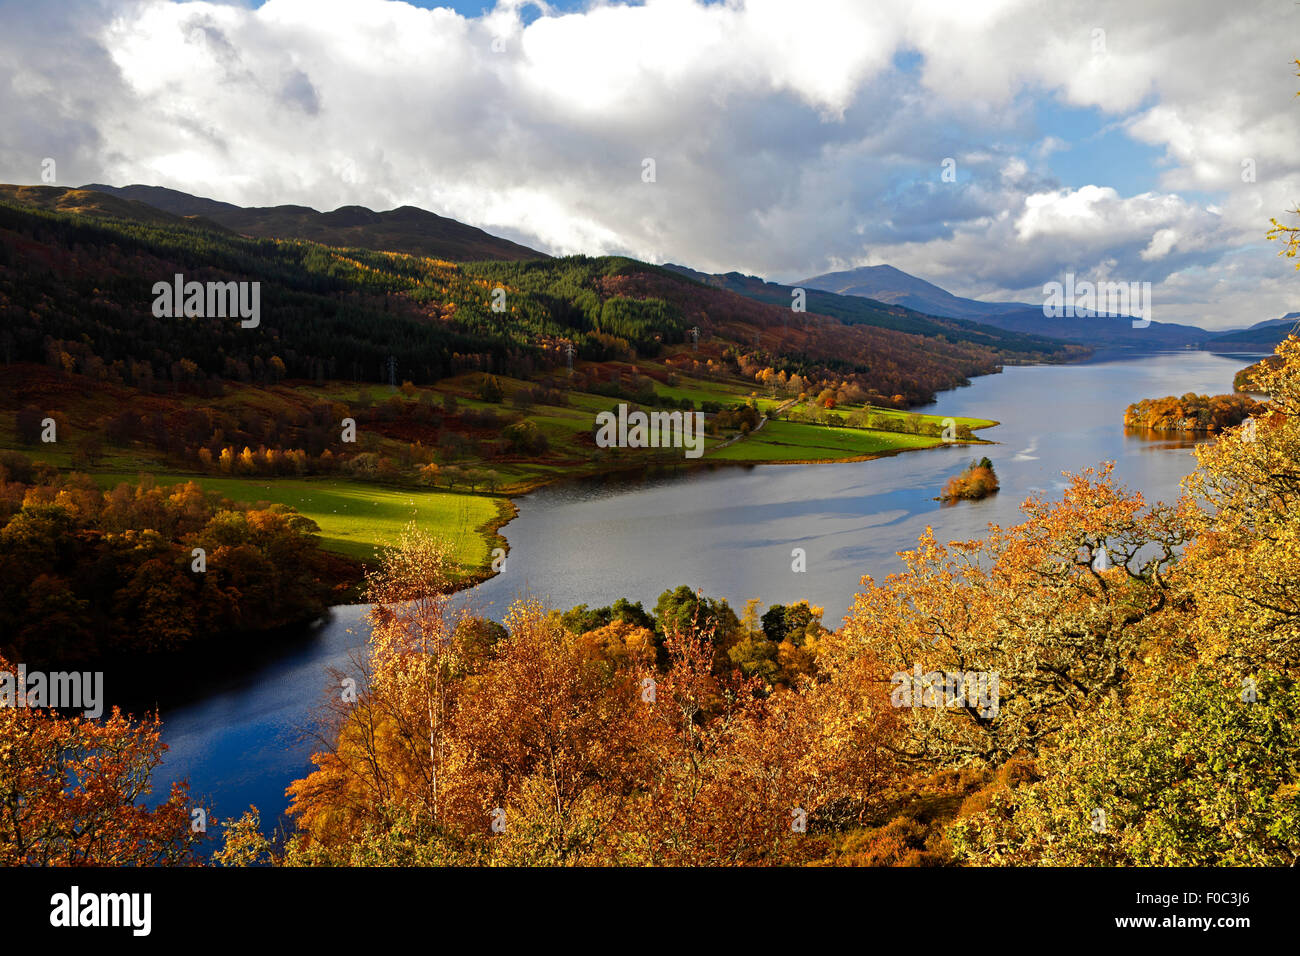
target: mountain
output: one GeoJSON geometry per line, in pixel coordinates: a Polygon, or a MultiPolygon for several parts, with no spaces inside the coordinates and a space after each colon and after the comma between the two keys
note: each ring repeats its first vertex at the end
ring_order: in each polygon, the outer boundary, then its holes
{"type": "Polygon", "coordinates": [[[1258,350],[1271,351],[1295,328],[1300,319],[1300,312],[1292,312],[1281,318],[1262,321],[1246,329],[1216,335],[1203,347],[1216,351],[1258,350]]]}
{"type": "Polygon", "coordinates": [[[1249,327],[1249,330],[1255,330],[1270,327],[1284,325],[1294,326],[1300,319],[1300,312],[1291,312],[1280,318],[1261,321],[1249,327]]]}
{"type": "MultiPolygon", "coordinates": [[[[1084,356],[1087,351],[1038,334],[1006,330],[979,322],[942,317],[855,294],[844,294],[805,288],[805,304],[807,313],[832,317],[847,325],[865,325],[954,342],[967,343],[994,350],[1010,362],[1052,360],[1067,360],[1084,356]]],[[[681,265],[667,264],[666,268],[687,276],[698,282],[789,310],[796,288],[733,272],[722,274],[705,274],[681,265]]]]}
{"type": "MultiPolygon", "coordinates": [[[[74,370],[92,380],[149,394],[220,396],[229,383],[273,384],[283,380],[385,381],[394,356],[400,377],[420,387],[466,371],[490,371],[527,380],[563,369],[568,345],[605,386],[612,362],[625,373],[637,362],[665,373],[685,366],[701,375],[734,374],[751,380],[766,368],[811,382],[855,383],[876,403],[911,407],[1011,362],[1069,358],[1071,352],[1060,344],[975,327],[963,338],[955,321],[926,319],[898,307],[884,307],[876,322],[877,303],[817,292],[840,303],[846,319],[812,311],[792,317],[789,300],[763,302],[665,268],[621,257],[574,257],[456,263],[356,247],[338,248],[295,239],[272,242],[210,225],[224,211],[204,204],[196,221],[110,194],[72,190],[25,192],[16,186],[0,193],[0,361],[74,370]],[[260,313],[249,327],[218,314],[174,318],[156,305],[155,284],[178,273],[213,288],[240,281],[259,284],[260,313]],[[499,311],[489,293],[508,288],[508,310],[499,311]]],[[[162,420],[157,435],[180,434],[162,420]]]]}
{"type": "Polygon", "coordinates": [[[1011,332],[1079,343],[1093,347],[1152,348],[1162,349],[1200,346],[1214,338],[1215,334],[1195,326],[1155,321],[1143,328],[1133,328],[1131,317],[1105,314],[1056,318],[1045,317],[1042,305],[1011,302],[985,302],[956,296],[933,284],[885,264],[825,274],[803,280],[801,286],[858,296],[909,307],[935,316],[970,319],[1011,332]]]}
{"type": "Polygon", "coordinates": [[[0,184],[0,200],[38,208],[53,212],[104,218],[126,219],[155,224],[196,226],[221,231],[228,231],[202,216],[173,214],[143,202],[91,190],[49,186],[25,186],[0,184]]]}
{"type": "Polygon", "coordinates": [[[410,206],[379,213],[360,206],[345,206],[328,213],[302,206],[242,207],[162,187],[139,185],[120,187],[90,183],[80,189],[139,203],[181,218],[198,217],[236,233],[259,238],[298,238],[332,246],[355,247],[411,254],[455,262],[497,260],[511,261],[546,258],[545,254],[452,219],[410,206]]]}
{"type": "Polygon", "coordinates": [[[1214,333],[1195,326],[1154,321],[1144,328],[1134,328],[1132,317],[1100,314],[1053,318],[1044,316],[1041,306],[1022,311],[986,316],[981,321],[1004,329],[1032,333],[1103,348],[1130,348],[1139,350],[1201,347],[1213,338],[1214,333]]]}
{"type": "Polygon", "coordinates": [[[1031,309],[1031,305],[1013,302],[985,302],[959,297],[931,283],[888,265],[880,265],[824,274],[803,280],[799,286],[845,295],[861,296],[888,304],[899,305],[933,316],[977,319],[984,316],[1031,309]]]}

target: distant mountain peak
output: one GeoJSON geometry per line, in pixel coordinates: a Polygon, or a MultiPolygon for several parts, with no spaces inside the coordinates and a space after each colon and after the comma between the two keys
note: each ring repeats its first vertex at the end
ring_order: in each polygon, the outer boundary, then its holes
{"type": "Polygon", "coordinates": [[[857,295],[892,304],[900,305],[932,315],[951,318],[979,319],[984,316],[1033,308],[1029,304],[1013,302],[987,302],[959,297],[932,283],[887,264],[883,264],[827,273],[803,280],[800,285],[840,294],[857,295]]]}
{"type": "Polygon", "coordinates": [[[1043,336],[1092,346],[1149,349],[1192,347],[1206,344],[1217,335],[1195,326],[1153,321],[1147,327],[1133,328],[1130,317],[1102,315],[1050,318],[1044,314],[1043,305],[1018,302],[988,302],[957,296],[934,284],[889,265],[877,265],[823,274],[805,280],[800,284],[809,288],[841,294],[858,296],[908,308],[934,316],[980,322],[1010,331],[1043,336]]]}

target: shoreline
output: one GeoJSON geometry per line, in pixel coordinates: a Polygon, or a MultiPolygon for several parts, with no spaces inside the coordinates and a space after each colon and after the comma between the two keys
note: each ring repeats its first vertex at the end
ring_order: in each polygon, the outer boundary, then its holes
{"type": "MultiPolygon", "coordinates": [[[[518,516],[520,509],[515,499],[532,493],[542,488],[567,482],[581,482],[635,474],[639,475],[697,471],[704,467],[709,469],[742,467],[749,468],[768,466],[801,466],[857,463],[891,457],[906,453],[923,452],[955,444],[974,447],[1001,444],[995,440],[979,439],[971,441],[946,443],[942,441],[919,447],[906,447],[868,454],[834,458],[769,461],[710,460],[706,457],[696,460],[672,459],[671,464],[654,462],[648,465],[625,464],[577,474],[561,475],[529,482],[522,488],[497,497],[499,501],[498,514],[496,518],[477,527],[473,531],[487,536],[489,555],[494,547],[503,548],[508,559],[510,545],[502,530],[518,516]]],[[[498,572],[491,571],[490,565],[467,573],[453,583],[452,593],[469,590],[495,577],[498,572]]],[[[995,427],[1003,423],[993,420],[986,420],[988,424],[973,427],[972,432],[995,427]]],[[[334,607],[367,602],[343,600],[329,606],[334,607]]]]}

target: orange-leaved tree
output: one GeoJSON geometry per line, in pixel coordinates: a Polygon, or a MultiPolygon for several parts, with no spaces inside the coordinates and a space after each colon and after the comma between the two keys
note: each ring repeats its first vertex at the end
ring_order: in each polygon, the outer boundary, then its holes
{"type": "MultiPolygon", "coordinates": [[[[164,750],[157,717],[135,723],[115,708],[106,718],[66,717],[47,709],[0,706],[0,865],[102,866],[183,864],[196,862],[196,847],[202,836],[191,829],[191,809],[184,784],[174,784],[167,799],[152,809],[144,803],[151,790],[151,773],[160,764],[164,750]]],[[[15,673],[15,668],[0,657],[0,672],[15,673]]]]}
{"type": "Polygon", "coordinates": [[[871,654],[880,664],[874,679],[890,692],[905,721],[898,753],[919,766],[993,765],[1040,744],[1077,713],[1118,691],[1145,651],[1171,631],[1163,618],[1181,613],[1186,585],[1177,572],[1178,551],[1188,538],[1187,505],[1146,507],[1143,497],[1115,484],[1110,463],[1073,476],[1059,504],[1030,498],[1023,506],[1028,520],[1009,528],[992,526],[986,539],[939,544],[929,528],[916,549],[901,553],[907,569],[879,585],[867,576],[842,629],[823,642],[822,660],[829,666],[858,654],[871,654]]]}

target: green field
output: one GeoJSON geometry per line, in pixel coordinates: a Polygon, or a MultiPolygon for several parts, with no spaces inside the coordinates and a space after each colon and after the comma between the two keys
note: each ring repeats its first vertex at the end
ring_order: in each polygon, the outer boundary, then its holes
{"type": "MultiPolygon", "coordinates": [[[[507,499],[440,488],[402,488],[341,477],[226,477],[187,472],[164,460],[162,453],[138,445],[106,448],[91,474],[106,489],[123,481],[134,484],[142,473],[152,474],[159,484],[194,481],[237,502],[284,504],[313,519],[320,526],[322,548],[368,563],[411,522],[451,542],[461,574],[479,572],[490,564],[490,550],[501,542],[494,533],[514,511],[507,499]]],[[[587,473],[674,461],[690,465],[679,450],[594,449],[591,438],[597,412],[616,407],[621,399],[589,393],[568,392],[565,405],[538,405],[519,410],[507,398],[530,383],[498,375],[506,400],[488,404],[477,397],[481,373],[466,373],[409,394],[379,386],[365,387],[347,383],[294,384],[296,397],[355,404],[364,391],[375,404],[396,396],[403,402],[429,397],[440,408],[446,395],[454,395],[461,409],[492,409],[506,421],[521,417],[531,420],[549,441],[549,451],[538,460],[502,457],[483,460],[472,456],[440,464],[488,468],[497,476],[496,487],[505,494],[517,494],[556,479],[587,473]]],[[[660,396],[732,406],[754,400],[764,415],[784,405],[780,418],[767,420],[757,432],[707,437],[704,461],[748,463],[818,462],[856,459],[942,444],[941,438],[875,428],[868,429],[787,421],[790,409],[809,409],[808,401],[795,406],[788,398],[761,394],[747,383],[677,375],[674,386],[655,385],[660,396]]],[[[58,444],[19,448],[11,417],[0,421],[0,447],[11,447],[66,470],[73,466],[75,444],[107,409],[93,408],[69,416],[74,424],[61,429],[58,444]]],[[[260,408],[267,414],[279,412],[287,403],[284,385],[274,391],[248,386],[234,386],[212,404],[260,408]]],[[[397,458],[410,447],[373,429],[362,429],[357,449],[397,458]]],[[[871,416],[901,421],[913,416],[910,412],[871,406],[871,416]]],[[[956,423],[979,429],[996,423],[984,419],[958,418],[956,423]]],[[[865,406],[848,404],[833,411],[844,418],[865,406]]],[[[209,401],[186,395],[175,400],[186,405],[209,401]]],[[[943,416],[920,415],[922,421],[942,424],[943,416]]],[[[403,475],[407,481],[415,478],[412,468],[403,475]]]]}
{"type": "MultiPolygon", "coordinates": [[[[876,406],[849,405],[838,407],[836,411],[845,414],[864,408],[869,408],[871,414],[889,418],[903,420],[916,413],[906,410],[889,409],[876,406]]],[[[961,416],[951,416],[956,425],[965,425],[973,429],[984,428],[994,426],[999,423],[994,421],[980,418],[961,416]]],[[[942,424],[949,416],[930,414],[923,414],[919,417],[925,422],[942,424]]]]}
{"type": "MultiPolygon", "coordinates": [[[[783,419],[769,419],[761,429],[708,455],[709,460],[755,462],[800,462],[823,461],[879,455],[895,451],[932,447],[943,444],[943,438],[877,429],[867,429],[788,421],[783,419]]],[[[870,406],[872,416],[903,420],[914,413],[870,406]]],[[[995,422],[980,418],[954,417],[954,423],[975,429],[993,426],[995,422]]],[[[947,416],[920,415],[922,422],[942,425],[947,416]]],[[[845,416],[867,406],[854,405],[837,408],[835,412],[845,416]]]]}
{"type": "MultiPolygon", "coordinates": [[[[499,477],[498,491],[516,495],[557,478],[634,462],[642,457],[636,452],[622,451],[594,456],[590,438],[597,412],[618,406],[620,399],[581,392],[568,392],[566,406],[537,405],[521,411],[506,401],[487,403],[476,397],[481,373],[464,373],[417,392],[432,396],[439,407],[445,395],[454,394],[461,409],[493,410],[507,420],[521,416],[534,422],[550,443],[550,451],[540,460],[461,460],[458,465],[489,468],[499,477]]],[[[860,429],[771,420],[759,432],[717,448],[728,436],[708,436],[705,457],[711,460],[755,462],[827,461],[937,445],[938,439],[879,429],[860,429]]],[[[746,383],[678,375],[673,386],[655,385],[658,395],[693,400],[697,408],[706,401],[731,406],[753,399],[764,415],[790,400],[763,394],[746,383]]],[[[356,557],[375,539],[361,530],[339,525],[337,515],[357,513],[357,504],[341,500],[312,515],[323,524],[330,547],[356,557]]],[[[301,395],[351,404],[364,392],[377,404],[397,395],[405,402],[411,397],[386,387],[332,382],[323,384],[298,383],[293,390],[301,395]]],[[[445,526],[443,497],[454,502],[465,496],[449,491],[441,494],[422,490],[405,494],[380,487],[369,505],[384,513],[388,499],[426,500],[436,522],[445,526]]],[[[109,449],[97,470],[130,476],[136,471],[171,472],[167,465],[121,449],[109,449]]],[[[276,399],[257,388],[234,388],[218,404],[248,404],[275,410],[276,399]]],[[[397,457],[404,443],[364,430],[359,449],[397,457]]],[[[227,482],[250,496],[258,486],[268,495],[271,482],[207,477],[204,482],[227,482]]],[[[66,469],[71,461],[70,442],[42,449],[44,457],[66,469]]],[[[507,397],[531,383],[499,375],[497,380],[507,397]]],[[[872,406],[871,415],[903,421],[911,412],[872,406]]],[[[370,486],[341,479],[320,479],[319,483],[366,489],[361,494],[370,494],[370,486]]],[[[996,424],[981,418],[956,418],[957,423],[979,428],[996,424]]],[[[305,505],[305,494],[278,492],[287,504],[305,505]]],[[[847,405],[834,409],[844,417],[867,406],[847,405]]],[[[942,416],[921,415],[925,422],[942,423],[942,416]]],[[[9,444],[4,427],[0,424],[0,444],[9,444]]],[[[808,409],[808,402],[793,405],[793,409],[808,409]]]]}
{"type": "Polygon", "coordinates": [[[752,397],[762,412],[781,403],[782,399],[769,397],[764,391],[739,384],[691,379],[685,376],[679,376],[677,385],[673,386],[656,385],[656,393],[675,399],[690,398],[695,402],[697,409],[703,402],[712,401],[725,406],[729,405],[742,404],[752,397]]]}
{"type": "MultiPolygon", "coordinates": [[[[372,561],[377,548],[391,543],[408,523],[415,521],[421,529],[452,542],[456,564],[467,572],[490,564],[488,538],[475,530],[498,520],[505,500],[486,496],[435,491],[394,489],[376,485],[333,479],[242,479],[166,473],[153,475],[160,486],[191,480],[234,501],[256,504],[263,502],[289,505],[321,526],[321,546],[359,561],[372,561]]],[[[94,479],[106,489],[123,481],[134,484],[138,479],[137,473],[96,472],[94,479]]]]}
{"type": "Polygon", "coordinates": [[[942,444],[941,438],[850,428],[841,428],[773,420],[769,420],[761,429],[738,441],[709,455],[709,459],[755,462],[796,462],[850,458],[884,453],[897,450],[929,447],[942,444]]]}

